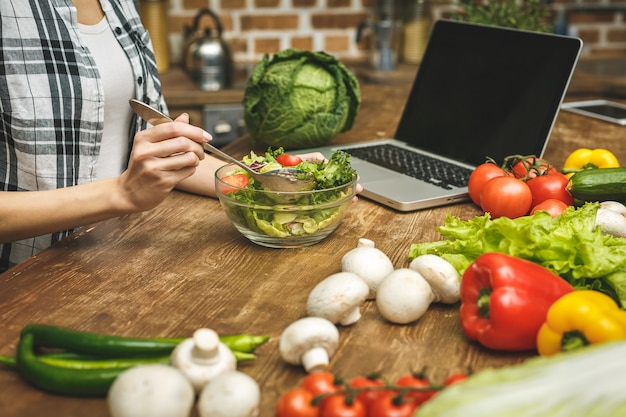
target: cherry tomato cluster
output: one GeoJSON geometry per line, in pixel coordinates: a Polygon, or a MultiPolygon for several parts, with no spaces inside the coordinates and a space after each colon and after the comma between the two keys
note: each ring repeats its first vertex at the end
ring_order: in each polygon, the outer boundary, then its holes
{"type": "Polygon", "coordinates": [[[299,386],[284,392],[278,400],[276,408],[276,417],[410,417],[420,405],[432,398],[438,391],[450,385],[463,382],[468,376],[464,373],[454,374],[448,377],[441,386],[433,385],[424,375],[409,373],[398,378],[394,384],[390,384],[377,374],[368,376],[356,376],[345,383],[326,370],[307,375],[299,386]]]}
{"type": "Polygon", "coordinates": [[[563,212],[566,208],[574,203],[574,198],[567,190],[568,178],[547,161],[533,156],[512,156],[505,159],[503,166],[499,166],[493,161],[488,161],[478,166],[469,177],[468,187],[470,198],[476,204],[485,212],[489,212],[492,218],[503,217],[515,218],[533,213],[537,210],[544,210],[549,212],[553,217],[563,212]]]}

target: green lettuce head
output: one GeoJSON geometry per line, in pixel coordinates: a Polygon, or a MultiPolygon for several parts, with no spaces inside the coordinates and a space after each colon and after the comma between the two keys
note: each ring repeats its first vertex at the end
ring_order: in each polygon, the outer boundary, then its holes
{"type": "Polygon", "coordinates": [[[323,52],[313,52],[295,49],[287,49],[274,55],[272,59],[266,54],[255,67],[247,82],[243,102],[246,127],[253,143],[288,149],[296,149],[323,145],[340,133],[351,129],[360,106],[360,89],[356,77],[334,57],[323,52]]]}

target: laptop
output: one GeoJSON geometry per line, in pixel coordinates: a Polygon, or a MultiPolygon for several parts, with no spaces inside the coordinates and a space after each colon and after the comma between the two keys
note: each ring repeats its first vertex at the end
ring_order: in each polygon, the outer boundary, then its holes
{"type": "Polygon", "coordinates": [[[358,173],[363,187],[362,196],[399,211],[411,211],[468,200],[467,181],[473,169],[491,157],[500,164],[504,157],[517,154],[543,156],[554,123],[582,48],[582,41],[578,38],[447,20],[438,20],[433,25],[430,38],[407,100],[394,138],[357,143],[325,146],[301,151],[320,151],[328,158],[334,150],[341,149],[351,154],[353,166],[358,173]],[[406,150],[419,157],[438,161],[434,169],[424,160],[405,156],[406,150]],[[451,174],[452,178],[440,178],[437,173],[451,174]],[[402,161],[409,160],[413,166],[405,166],[402,161]]]}

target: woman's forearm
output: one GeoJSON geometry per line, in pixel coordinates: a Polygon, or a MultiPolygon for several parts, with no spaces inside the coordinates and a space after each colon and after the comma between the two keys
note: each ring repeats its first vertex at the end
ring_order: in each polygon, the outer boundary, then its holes
{"type": "Polygon", "coordinates": [[[109,179],[60,189],[45,191],[19,192],[0,192],[0,242],[4,243],[74,228],[125,214],[131,211],[129,206],[122,203],[119,199],[118,193],[115,192],[117,179],[109,179]]]}

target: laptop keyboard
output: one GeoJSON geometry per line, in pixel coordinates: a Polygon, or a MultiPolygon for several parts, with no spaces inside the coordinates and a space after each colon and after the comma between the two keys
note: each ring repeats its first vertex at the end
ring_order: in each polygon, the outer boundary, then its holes
{"type": "Polygon", "coordinates": [[[450,189],[454,186],[459,187],[466,187],[472,170],[435,158],[406,149],[388,144],[375,145],[355,148],[344,149],[346,152],[355,157],[410,176],[441,187],[445,189],[450,189]]]}

